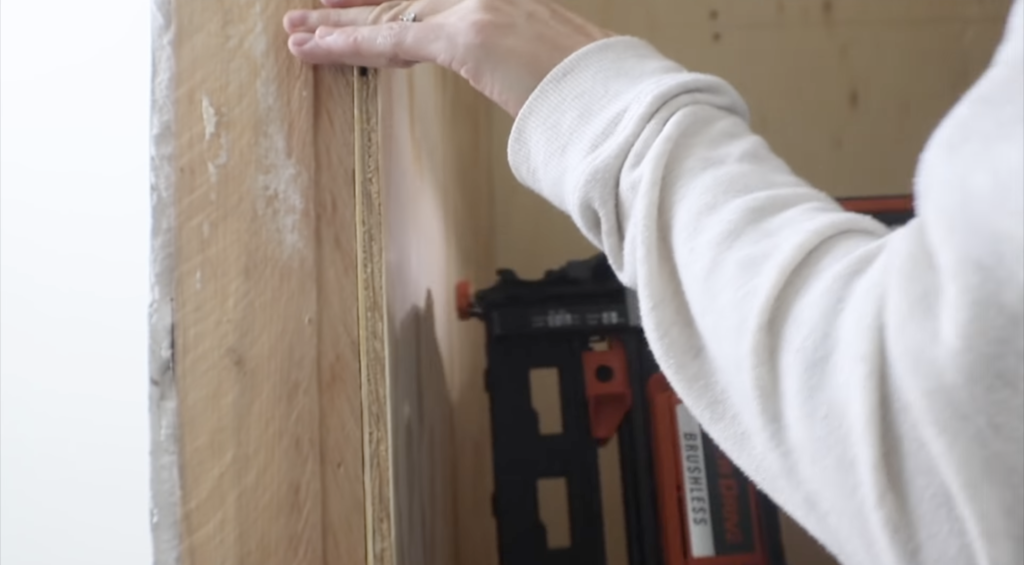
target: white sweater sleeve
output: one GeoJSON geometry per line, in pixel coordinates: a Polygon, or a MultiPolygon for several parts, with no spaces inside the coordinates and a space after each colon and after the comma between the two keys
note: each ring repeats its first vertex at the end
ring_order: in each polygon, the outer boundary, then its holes
{"type": "MultiPolygon", "coordinates": [[[[674,387],[716,442],[765,491],[846,564],[1024,564],[1024,105],[1024,13],[1016,0],[1003,42],[987,71],[944,120],[922,153],[915,182],[917,218],[894,232],[868,217],[849,213],[793,173],[748,126],[746,107],[738,94],[720,78],[689,72],[637,38],[619,37],[590,45],[567,59],[544,80],[517,117],[509,144],[509,159],[517,178],[571,216],[583,233],[606,253],[624,282],[638,291],[644,325],[654,354],[674,387]]],[[[896,187],[870,187],[883,194],[896,187]]]]}

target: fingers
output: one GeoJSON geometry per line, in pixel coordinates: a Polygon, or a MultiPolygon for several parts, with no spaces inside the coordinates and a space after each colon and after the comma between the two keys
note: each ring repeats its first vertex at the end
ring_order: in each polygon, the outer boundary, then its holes
{"type": "Polygon", "coordinates": [[[298,33],[303,32],[314,33],[320,26],[337,27],[343,27],[369,24],[371,17],[377,6],[366,6],[341,9],[299,10],[288,12],[284,19],[285,30],[289,33],[298,33]]]}
{"type": "Polygon", "coordinates": [[[345,7],[332,9],[306,10],[291,10],[284,17],[284,27],[288,33],[307,32],[312,33],[321,26],[336,27],[377,24],[397,20],[401,14],[411,9],[413,2],[392,0],[386,1],[375,0],[371,3],[367,0],[366,4],[361,5],[350,2],[363,0],[345,0],[345,7]]]}
{"type": "Polygon", "coordinates": [[[296,57],[310,64],[334,64],[369,67],[406,67],[418,62],[435,61],[440,48],[439,40],[441,36],[435,26],[427,22],[412,24],[391,22],[376,26],[335,28],[321,27],[314,33],[304,32],[294,33],[289,40],[289,48],[296,57]]]}
{"type": "Polygon", "coordinates": [[[382,4],[385,0],[321,0],[326,7],[333,8],[338,8],[362,6],[372,6],[382,4]]]}

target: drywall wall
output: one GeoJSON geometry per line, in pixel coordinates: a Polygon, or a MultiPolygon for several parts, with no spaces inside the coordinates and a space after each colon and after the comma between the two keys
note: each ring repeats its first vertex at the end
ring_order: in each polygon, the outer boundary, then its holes
{"type": "Polygon", "coordinates": [[[148,148],[149,6],[145,1],[115,0],[100,3],[58,2],[47,6],[48,12],[61,14],[40,24],[40,5],[30,0],[4,0],[0,9],[0,338],[0,559],[5,565],[134,565],[151,563],[146,338],[147,331],[149,207],[147,157],[148,148]]]}

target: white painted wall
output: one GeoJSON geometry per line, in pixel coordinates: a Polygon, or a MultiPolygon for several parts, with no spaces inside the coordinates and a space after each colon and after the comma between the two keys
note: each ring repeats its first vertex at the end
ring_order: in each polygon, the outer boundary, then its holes
{"type": "Polygon", "coordinates": [[[149,209],[148,182],[149,4],[141,0],[58,0],[42,3],[31,0],[2,0],[0,7],[0,564],[7,565],[140,565],[150,563],[147,366],[147,332],[149,209]]]}

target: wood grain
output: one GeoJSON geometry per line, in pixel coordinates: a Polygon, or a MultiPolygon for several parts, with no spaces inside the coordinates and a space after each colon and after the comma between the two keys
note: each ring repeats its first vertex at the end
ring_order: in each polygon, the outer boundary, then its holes
{"type": "Polygon", "coordinates": [[[173,218],[173,237],[159,243],[172,262],[173,380],[177,390],[177,429],[161,430],[158,441],[174,442],[179,477],[162,474],[160,480],[177,482],[180,498],[177,510],[176,539],[159,546],[158,562],[191,565],[343,565],[365,560],[365,532],[363,514],[362,424],[357,341],[354,198],[353,80],[342,72],[304,67],[288,54],[280,18],[295,2],[280,0],[171,2],[161,5],[160,24],[169,35],[173,76],[154,85],[154,107],[170,118],[172,135],[154,138],[155,167],[174,173],[160,176],[155,192],[171,196],[156,202],[155,218],[173,218]]]}
{"type": "Polygon", "coordinates": [[[392,440],[396,563],[407,564],[448,565],[457,563],[462,524],[458,511],[464,505],[475,506],[479,492],[489,492],[490,438],[484,389],[482,328],[477,324],[455,320],[454,283],[463,276],[477,280],[493,274],[493,247],[489,180],[488,129],[489,104],[454,74],[424,65],[410,70],[382,72],[380,76],[380,178],[384,203],[386,246],[386,297],[392,440]]]}
{"type": "Polygon", "coordinates": [[[315,72],[314,126],[316,149],[316,208],[318,309],[319,413],[323,510],[324,565],[348,564],[365,554],[365,522],[357,517],[364,504],[362,441],[363,417],[360,377],[356,362],[360,359],[356,275],[357,249],[355,171],[355,74],[351,68],[318,68],[315,72]]]}
{"type": "MultiPolygon", "coordinates": [[[[751,2],[739,0],[699,0],[684,2],[645,0],[627,3],[610,0],[564,0],[563,4],[617,32],[647,38],[666,55],[693,70],[724,76],[743,94],[753,113],[752,126],[797,173],[831,194],[842,197],[909,192],[918,153],[932,129],[986,65],[1001,34],[1009,0],[863,0],[858,2],[786,0],[751,2]]],[[[496,261],[534,276],[568,258],[588,255],[594,250],[567,218],[530,191],[522,190],[506,164],[507,140],[512,121],[505,113],[495,109],[492,142],[497,237],[496,261]]]]}

